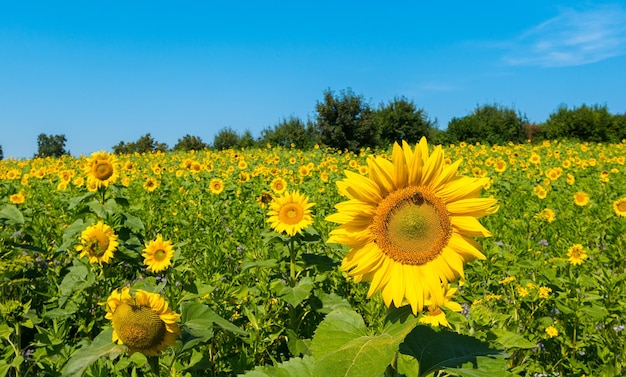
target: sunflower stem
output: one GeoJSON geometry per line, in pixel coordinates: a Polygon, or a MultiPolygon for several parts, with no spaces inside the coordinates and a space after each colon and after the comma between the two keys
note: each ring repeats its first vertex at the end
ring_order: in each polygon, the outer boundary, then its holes
{"type": "Polygon", "coordinates": [[[160,376],[159,371],[159,357],[157,356],[147,356],[148,363],[150,367],[151,371],[154,376],[160,376]]]}
{"type": "Polygon", "coordinates": [[[296,256],[294,242],[294,236],[293,236],[291,237],[290,238],[289,246],[290,260],[290,287],[294,287],[296,282],[295,261],[296,256]]]}

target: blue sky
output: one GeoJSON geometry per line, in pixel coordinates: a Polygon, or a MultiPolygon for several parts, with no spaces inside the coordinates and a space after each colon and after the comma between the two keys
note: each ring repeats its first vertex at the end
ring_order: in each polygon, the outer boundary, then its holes
{"type": "Polygon", "coordinates": [[[337,93],[349,87],[374,107],[400,96],[410,99],[444,130],[451,118],[469,115],[477,106],[495,103],[515,109],[539,124],[560,106],[606,105],[611,113],[626,113],[626,2],[565,1],[483,2],[453,1],[430,2],[404,1],[267,1],[93,2],[5,1],[0,3],[0,141],[5,157],[30,158],[36,153],[39,133],[66,135],[66,148],[74,155],[86,155],[99,150],[110,150],[121,141],[134,141],[147,133],[172,147],[187,133],[211,143],[216,132],[228,126],[241,133],[249,129],[255,137],[287,116],[315,119],[315,104],[323,99],[323,91],[329,89],[337,93]]]}

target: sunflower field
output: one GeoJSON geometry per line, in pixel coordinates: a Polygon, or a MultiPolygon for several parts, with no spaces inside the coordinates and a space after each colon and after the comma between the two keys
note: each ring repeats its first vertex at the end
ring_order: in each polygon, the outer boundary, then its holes
{"type": "Polygon", "coordinates": [[[309,151],[275,147],[253,149],[118,155],[98,151],[90,156],[0,161],[0,376],[535,376],[618,376],[626,373],[626,168],[626,144],[600,144],[565,141],[501,145],[468,144],[432,146],[423,139],[418,145],[391,145],[388,150],[362,150],[359,154],[316,147],[309,151]]]}

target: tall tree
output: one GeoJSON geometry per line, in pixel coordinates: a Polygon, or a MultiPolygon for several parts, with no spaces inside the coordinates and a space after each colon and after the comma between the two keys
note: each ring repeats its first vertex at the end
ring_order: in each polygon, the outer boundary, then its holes
{"type": "Polygon", "coordinates": [[[180,151],[186,151],[195,150],[197,151],[205,149],[208,147],[206,143],[204,143],[200,137],[187,134],[183,138],[179,139],[177,143],[172,149],[176,151],[182,150],[180,151]]]}
{"type": "Polygon", "coordinates": [[[261,133],[261,142],[265,144],[269,143],[276,146],[289,147],[293,145],[295,148],[302,149],[312,148],[318,141],[317,131],[313,122],[309,121],[305,124],[302,120],[296,117],[291,116],[288,118],[284,118],[271,129],[264,129],[261,133]]]}
{"type": "Polygon", "coordinates": [[[143,153],[149,153],[159,151],[166,151],[168,148],[167,144],[158,142],[152,137],[150,133],[148,133],[143,136],[139,138],[136,142],[132,142],[126,143],[122,141],[117,145],[112,147],[115,154],[120,154],[143,153]]]}
{"type": "Polygon", "coordinates": [[[4,159],[2,146],[0,144],[0,160],[3,160],[4,159]]]}
{"type": "Polygon", "coordinates": [[[453,118],[448,125],[447,132],[447,136],[451,142],[455,142],[464,141],[470,143],[479,142],[493,144],[503,144],[509,142],[520,143],[525,141],[527,136],[525,126],[528,122],[525,116],[518,113],[514,110],[494,104],[477,107],[471,114],[461,118],[453,118]]]}
{"type": "Polygon", "coordinates": [[[399,143],[403,140],[409,143],[416,143],[424,136],[430,138],[433,130],[436,126],[436,122],[431,121],[428,117],[427,113],[422,109],[418,109],[413,101],[410,101],[404,97],[397,97],[387,104],[382,103],[377,111],[374,112],[374,119],[377,126],[381,132],[381,139],[383,143],[388,144],[399,143]]]}
{"type": "Polygon", "coordinates": [[[570,138],[582,141],[587,141],[600,142],[611,141],[615,142],[621,140],[620,135],[622,132],[616,122],[617,118],[610,114],[606,106],[602,106],[596,105],[590,106],[584,105],[577,108],[568,109],[567,106],[560,106],[557,111],[551,114],[543,126],[543,130],[546,138],[554,139],[559,138],[570,138]]]}
{"type": "Polygon", "coordinates": [[[38,151],[36,155],[35,153],[35,157],[59,157],[69,153],[65,148],[66,139],[65,135],[47,135],[42,133],[37,137],[38,151]]]}
{"type": "Polygon", "coordinates": [[[213,147],[218,150],[223,150],[233,148],[237,146],[240,140],[240,136],[231,127],[227,127],[222,129],[215,135],[213,143],[213,147]]]}
{"type": "Polygon", "coordinates": [[[329,89],[324,92],[324,101],[316,103],[317,119],[317,125],[321,141],[325,145],[339,149],[347,149],[355,152],[364,147],[376,147],[380,144],[379,132],[373,119],[371,107],[364,100],[363,96],[358,96],[354,94],[352,90],[348,88],[347,90],[342,90],[339,96],[335,96],[333,92],[329,89]]]}

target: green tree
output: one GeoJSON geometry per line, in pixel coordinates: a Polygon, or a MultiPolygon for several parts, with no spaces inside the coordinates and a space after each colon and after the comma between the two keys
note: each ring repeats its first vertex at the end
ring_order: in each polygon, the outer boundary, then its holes
{"type": "Polygon", "coordinates": [[[409,143],[416,143],[424,136],[430,138],[433,130],[436,126],[436,122],[431,121],[428,117],[427,113],[422,109],[417,109],[415,104],[404,97],[397,97],[387,104],[382,103],[377,111],[374,112],[374,120],[381,133],[381,141],[386,144],[400,143],[403,139],[409,143]]]}
{"type": "Polygon", "coordinates": [[[4,159],[2,146],[0,144],[0,160],[3,160],[4,159]]]}
{"type": "Polygon", "coordinates": [[[243,135],[240,136],[236,146],[240,148],[251,148],[255,146],[256,146],[257,142],[256,141],[249,130],[246,130],[243,135]]]}
{"type": "Polygon", "coordinates": [[[615,128],[619,126],[619,121],[612,115],[608,111],[607,107],[598,105],[588,106],[584,104],[577,108],[568,109],[565,105],[560,105],[556,112],[552,113],[543,126],[545,137],[549,139],[570,138],[581,141],[602,142],[616,142],[621,140],[620,134],[624,131],[615,128]]]}
{"type": "Polygon", "coordinates": [[[364,147],[376,147],[380,145],[380,136],[372,115],[372,111],[369,105],[364,101],[363,96],[358,96],[353,93],[351,89],[341,91],[339,96],[335,96],[332,91],[329,89],[324,92],[324,101],[316,103],[317,119],[317,126],[321,143],[331,147],[343,150],[347,149],[355,152],[364,147]]]}
{"type": "Polygon", "coordinates": [[[143,136],[139,138],[136,142],[132,142],[126,143],[122,141],[117,145],[113,147],[113,152],[117,154],[147,153],[159,151],[163,151],[163,152],[168,150],[167,144],[158,142],[152,137],[150,133],[148,133],[143,136]]]}
{"type": "Polygon", "coordinates": [[[450,142],[457,142],[464,141],[470,143],[478,142],[492,144],[502,144],[510,142],[521,143],[525,141],[527,136],[525,126],[528,122],[525,116],[518,113],[514,110],[494,104],[495,105],[486,105],[476,108],[473,113],[462,118],[454,118],[449,122],[447,130],[448,137],[450,142]]]}
{"type": "Polygon", "coordinates": [[[291,147],[291,145],[299,149],[307,149],[311,148],[317,143],[319,139],[314,122],[309,121],[305,124],[301,119],[291,116],[288,118],[284,118],[271,129],[264,129],[261,133],[261,141],[264,145],[268,143],[274,146],[291,147]]]}
{"type": "Polygon", "coordinates": [[[206,149],[209,146],[205,143],[204,143],[200,137],[187,134],[182,138],[178,140],[177,144],[173,148],[173,150],[178,151],[186,151],[195,150],[197,151],[206,149]]]}
{"type": "Polygon", "coordinates": [[[227,127],[222,129],[215,135],[213,143],[213,147],[218,150],[223,150],[237,147],[240,140],[240,136],[231,127],[227,127]]]}
{"type": "Polygon", "coordinates": [[[66,138],[65,135],[47,135],[42,133],[37,137],[38,151],[36,155],[35,153],[35,157],[59,157],[70,153],[65,149],[66,138]]]}

